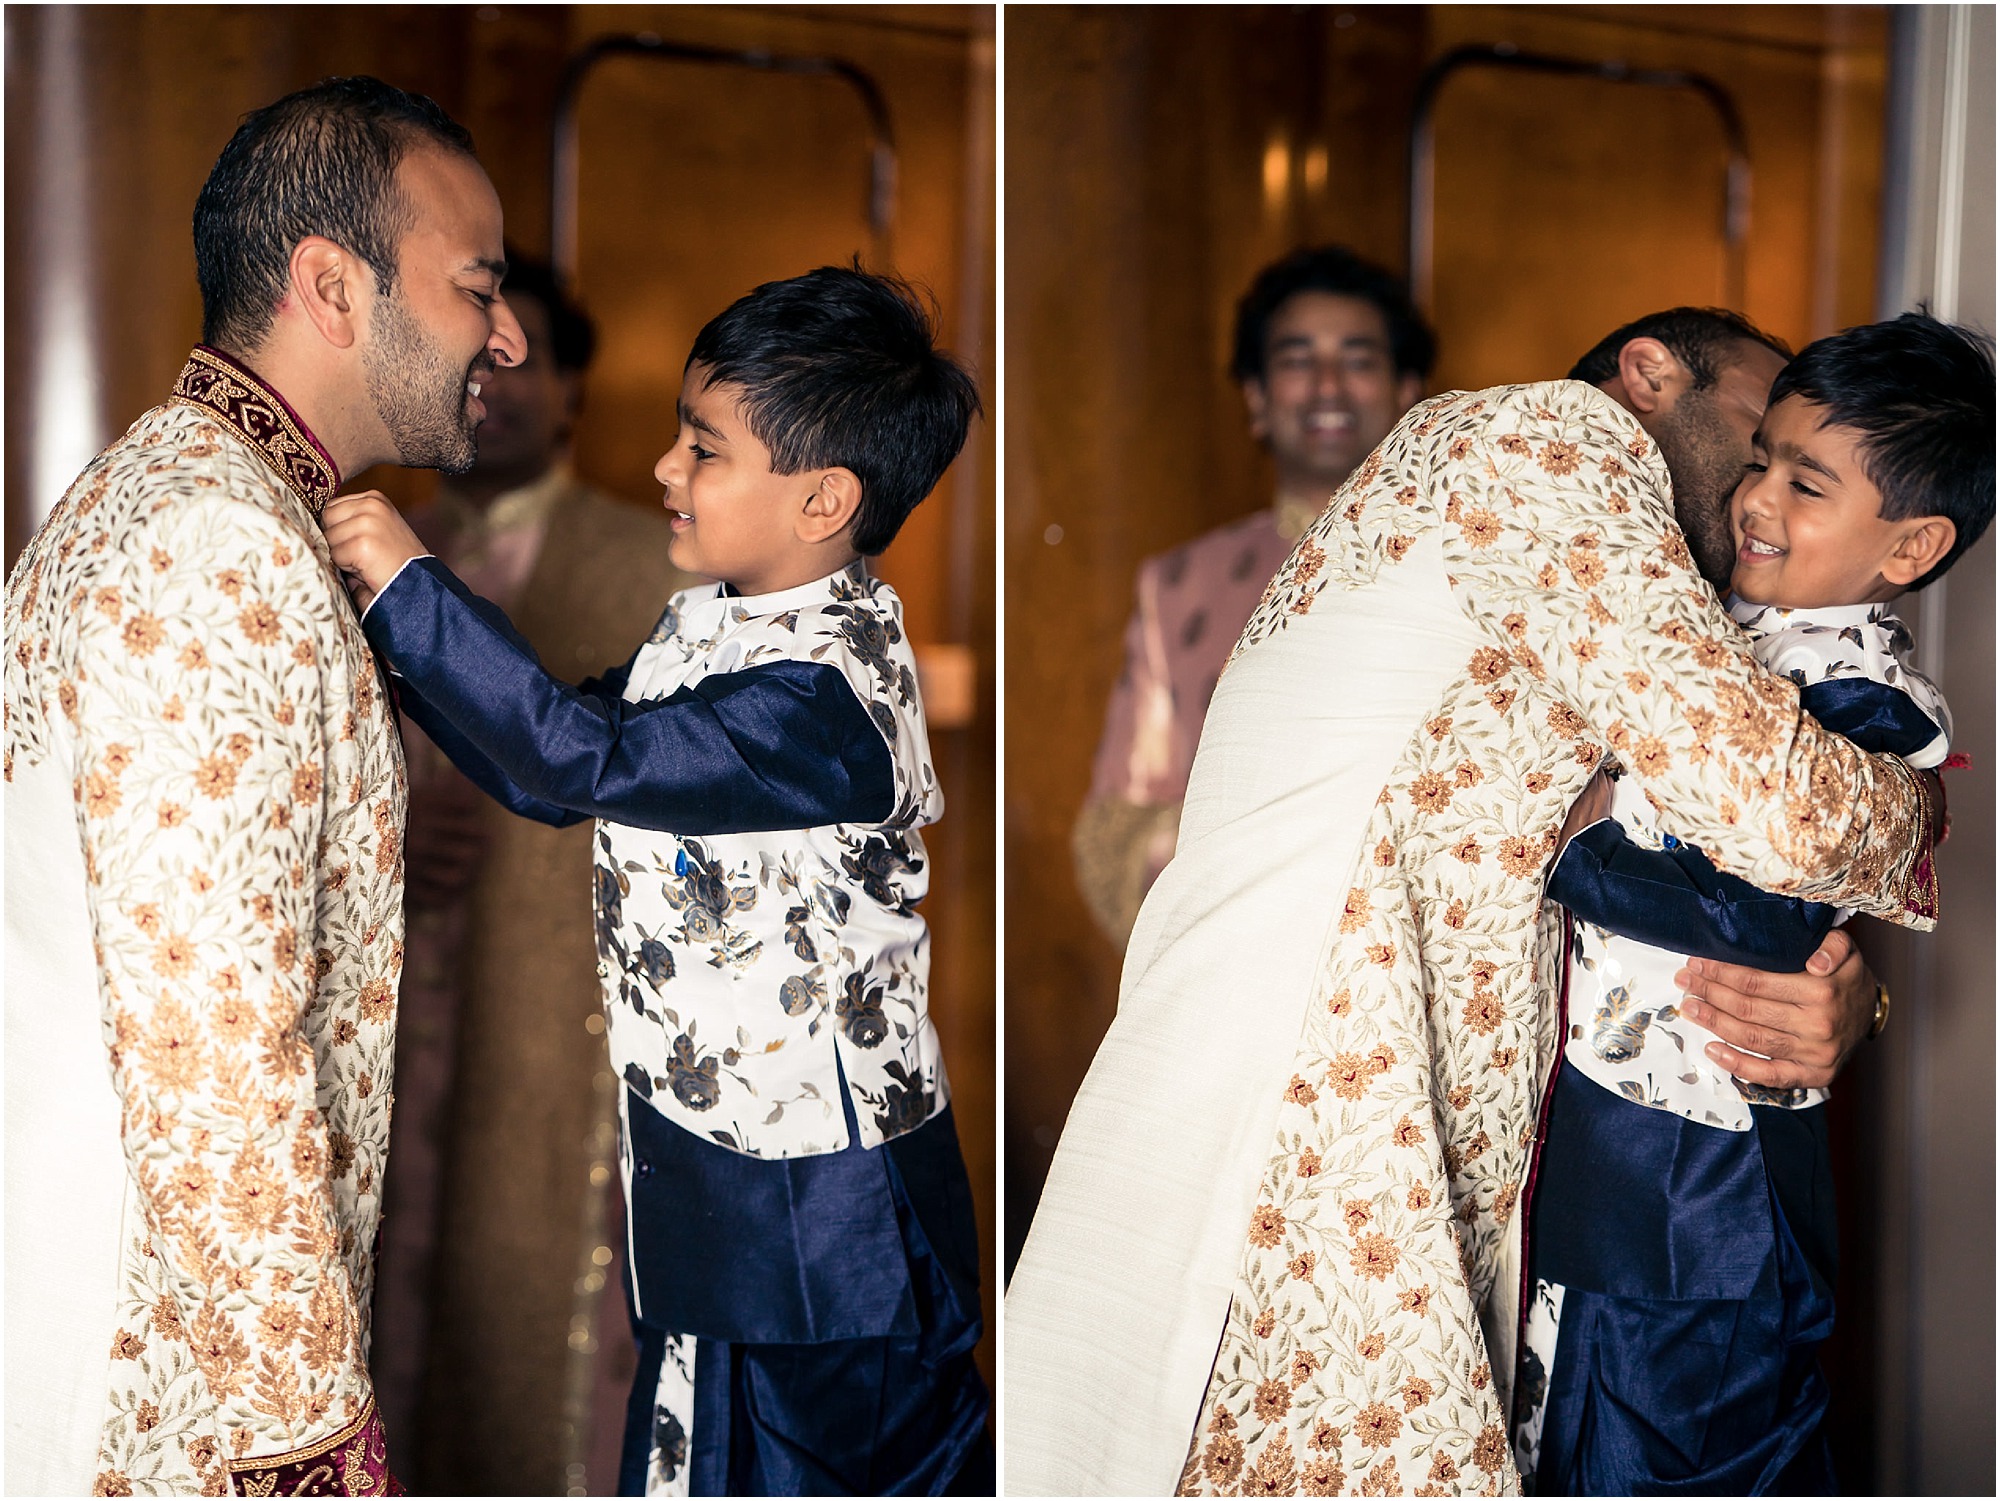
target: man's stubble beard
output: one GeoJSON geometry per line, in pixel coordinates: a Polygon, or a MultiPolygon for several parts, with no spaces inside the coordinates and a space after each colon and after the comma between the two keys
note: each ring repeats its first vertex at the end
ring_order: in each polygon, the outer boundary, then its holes
{"type": "Polygon", "coordinates": [[[475,427],[468,415],[466,385],[483,361],[484,352],[464,369],[455,368],[400,301],[392,296],[378,298],[374,306],[370,342],[363,354],[363,372],[370,400],[393,441],[401,465],[457,475],[469,471],[477,457],[475,427]]]}
{"type": "Polygon", "coordinates": [[[1676,519],[1685,536],[1698,572],[1720,594],[1727,590],[1734,567],[1736,547],[1729,519],[1729,501],[1743,474],[1743,457],[1716,411],[1713,392],[1687,393],[1655,426],[1653,434],[1671,477],[1676,519]]]}

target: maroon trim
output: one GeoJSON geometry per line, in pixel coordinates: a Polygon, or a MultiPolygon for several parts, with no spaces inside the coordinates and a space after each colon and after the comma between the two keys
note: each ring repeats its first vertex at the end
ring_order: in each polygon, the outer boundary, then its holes
{"type": "Polygon", "coordinates": [[[371,1396],[357,1421],[318,1444],[282,1455],[232,1461],[229,1468],[238,1493],[250,1496],[362,1496],[407,1494],[389,1471],[385,1434],[379,1413],[371,1396]]]}
{"type": "Polygon", "coordinates": [[[218,419],[259,452],[315,516],[334,495],[342,479],[336,464],[305,423],[279,393],[234,358],[207,345],[196,344],[175,383],[174,399],[196,406],[218,419]]]}

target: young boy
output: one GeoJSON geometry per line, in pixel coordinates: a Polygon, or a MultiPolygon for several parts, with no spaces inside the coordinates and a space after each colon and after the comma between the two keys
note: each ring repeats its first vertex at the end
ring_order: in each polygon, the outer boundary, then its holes
{"type": "Polygon", "coordinates": [[[926,861],[916,829],[942,813],[898,597],[865,569],[958,453],[979,400],[967,375],[935,346],[931,321],[899,283],[830,267],[754,290],[701,330],[685,365],[678,440],[655,469],[673,525],[672,561],[717,583],[677,594],[632,661],[574,689],[545,674],[498,610],[466,592],[377,495],[329,505],[325,529],[337,563],[369,593],[363,628],[400,678],[402,706],[476,782],[517,812],[556,824],[597,817],[596,919],[611,1055],[626,1084],[621,1115],[632,1309],[641,1346],[620,1483],[624,1494],[929,1494],[992,1484],[986,1392],[972,1360],[980,1329],[975,1230],[936,1035],[927,1013],[926,861]]]}
{"type": "MultiPolygon", "coordinates": [[[[1722,873],[1664,829],[1628,781],[1615,784],[1612,817],[1577,834],[1557,862],[1548,891],[1575,915],[1566,1054],[1550,1107],[1530,1235],[1531,1298],[1518,1393],[1517,1449],[1525,1484],[1542,1494],[1832,1494],[1834,1477],[1820,1424],[1829,1398],[1815,1352],[1832,1327],[1835,1232],[1822,1090],[1760,1088],[1736,1081],[1706,1055],[1714,1036],[1681,1014],[1676,976],[1689,955],[1798,972],[1842,911],[1766,893],[1722,873]]],[[[1951,721],[1936,686],[1912,666],[1912,640],[1889,602],[1938,578],[1991,523],[1994,501],[1992,356],[1976,339],[1926,316],[1908,315],[1814,342],[1778,376],[1730,511],[1738,548],[1729,607],[1763,661],[1799,684],[1801,709],[1868,750],[1894,752],[1921,769],[1945,760],[1951,721]]]]}

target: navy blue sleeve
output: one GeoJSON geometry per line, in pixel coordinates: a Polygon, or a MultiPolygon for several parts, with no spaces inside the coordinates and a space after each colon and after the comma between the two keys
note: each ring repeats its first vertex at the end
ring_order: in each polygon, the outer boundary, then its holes
{"type": "Polygon", "coordinates": [[[1944,730],[1905,693],[1892,685],[1861,678],[1829,679],[1800,689],[1800,706],[1826,728],[1846,738],[1865,751],[1910,756],[1932,743],[1944,730]]]}
{"type": "MultiPolygon", "coordinates": [[[[1667,950],[1782,973],[1799,972],[1831,928],[1837,909],[1833,906],[1772,894],[1716,869],[1698,849],[1682,843],[1656,853],[1633,844],[1614,821],[1606,819],[1573,837],[1551,874],[1547,895],[1598,927],[1667,950]]],[[[1943,730],[1899,688],[1869,679],[1849,678],[1822,681],[1800,689],[1800,705],[1823,725],[1867,751],[1911,755],[1930,744],[1943,730]]]]}
{"type": "Polygon", "coordinates": [[[420,728],[479,789],[515,814],[557,827],[565,827],[583,821],[588,815],[534,798],[521,790],[499,767],[429,704],[407,679],[398,676],[391,681],[398,709],[420,728]]]}
{"type": "Polygon", "coordinates": [[[496,607],[471,595],[440,561],[426,556],[406,566],[374,601],[363,623],[365,632],[433,717],[449,723],[462,750],[469,746],[527,802],[640,827],[697,835],[803,828],[832,823],[879,823],[893,815],[895,793],[890,748],[840,671],[811,661],[783,660],[708,677],[665,698],[634,704],[619,697],[623,672],[577,688],[550,676],[496,607]]]}
{"type": "Polygon", "coordinates": [[[1630,841],[1617,821],[1606,818],[1573,836],[1551,872],[1547,895],[1593,925],[1667,951],[1739,964],[1774,973],[1800,972],[1834,923],[1837,907],[1774,894],[1717,869],[1697,848],[1680,842],[1662,851],[1648,851],[1630,841]]]}

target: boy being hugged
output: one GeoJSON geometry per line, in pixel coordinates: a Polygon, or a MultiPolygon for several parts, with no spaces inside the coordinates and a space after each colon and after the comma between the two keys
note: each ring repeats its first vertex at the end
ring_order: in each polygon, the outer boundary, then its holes
{"type": "Polygon", "coordinates": [[[685,368],[677,441],[655,468],[672,521],[672,562],[718,582],[677,594],[632,660],[574,688],[548,675],[496,607],[472,595],[422,546],[380,494],[348,496],[326,508],[325,529],[336,563],[355,580],[366,633],[400,680],[401,705],[479,786],[518,813],[557,825],[597,818],[596,922],[612,1063],[624,1079],[621,1118],[631,1300],[640,1346],[619,1489],[626,1494],[933,1494],[992,1485],[987,1395],[972,1358],[980,1333],[976,1235],[937,1036],[927,1013],[926,859],[917,829],[942,815],[913,661],[896,594],[866,570],[956,456],[980,402],[968,374],[937,348],[931,319],[901,284],[855,270],[827,268],[753,290],[700,331],[685,368]]]}
{"type": "MultiPolygon", "coordinates": [[[[1574,914],[1567,1048],[1548,1116],[1529,1240],[1532,1286],[1517,1393],[1516,1448],[1524,1481],[1541,1494],[1833,1494],[1834,1476],[1821,1424],[1830,1398],[1815,1355],[1832,1328],[1836,1239],[1823,1090],[1765,1088],[1737,1081],[1714,1060],[1722,1045],[1682,1009],[1684,973],[1705,959],[1797,972],[1844,911],[1767,893],[1715,869],[1621,781],[1613,788],[1610,817],[1577,833],[1552,870],[1547,894],[1574,914]]],[[[1869,751],[1893,752],[1920,769],[1945,761],[1951,721],[1939,689],[1913,666],[1914,643],[1891,602],[1943,575],[1994,517],[1994,379],[1991,353],[1976,337],[1917,313],[1815,341],[1778,375],[1729,511],[1737,549],[1728,607],[1764,663],[1798,683],[1801,709],[1869,751]]],[[[1887,1018],[1886,991],[1877,999],[1876,1032],[1887,1018]]]]}

